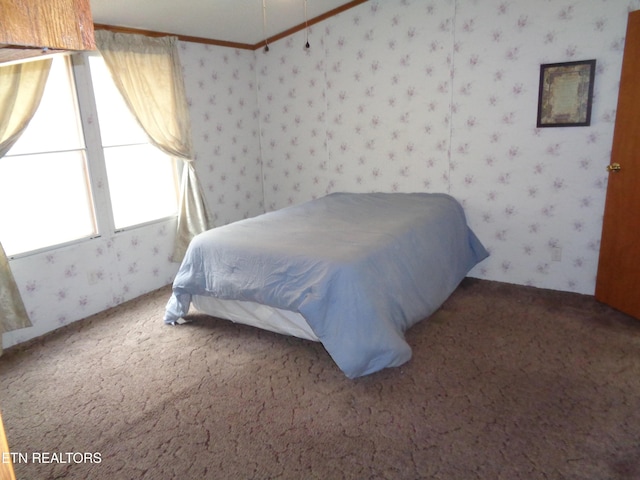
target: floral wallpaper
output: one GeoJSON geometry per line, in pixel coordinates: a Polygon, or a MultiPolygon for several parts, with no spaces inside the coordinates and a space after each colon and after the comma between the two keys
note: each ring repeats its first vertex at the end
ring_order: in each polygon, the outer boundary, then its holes
{"type": "Polygon", "coordinates": [[[262,184],[261,153],[256,92],[255,55],[253,51],[242,50],[182,42],[180,53],[192,122],[192,133],[196,155],[196,168],[216,226],[264,213],[262,184]]]}
{"type": "MultiPolygon", "coordinates": [[[[594,291],[601,226],[623,48],[628,11],[640,9],[640,0],[371,0],[309,28],[310,49],[305,49],[306,32],[300,32],[271,44],[269,52],[239,50],[181,41],[180,52],[192,121],[197,170],[217,226],[337,191],[414,191],[447,192],[463,203],[469,223],[492,255],[470,273],[475,277],[589,294],[594,291]],[[539,64],[588,59],[597,60],[592,120],[590,127],[536,129],[539,64]]],[[[158,224],[10,261],[34,326],[3,335],[6,348],[170,283],[178,266],[169,260],[174,235],[172,224],[158,224]]]]}
{"type": "Polygon", "coordinates": [[[269,53],[257,52],[257,72],[263,154],[265,207],[273,209],[335,191],[413,191],[448,192],[464,204],[469,223],[493,255],[470,273],[475,277],[589,294],[594,291],[603,210],[621,64],[628,11],[640,8],[639,0],[458,0],[426,1],[370,1],[315,26],[309,31],[310,50],[304,50],[304,31],[271,45],[269,53]],[[540,64],[597,59],[592,121],[589,127],[536,129],[540,64]]]}
{"type": "Polygon", "coordinates": [[[5,347],[33,338],[70,323],[126,301],[170,283],[177,269],[177,265],[170,261],[174,237],[175,221],[128,230],[115,235],[110,238],[97,238],[38,254],[12,259],[10,264],[33,326],[3,334],[3,343],[5,347]]]}
{"type": "Polygon", "coordinates": [[[480,277],[588,294],[594,293],[607,175],[605,167],[609,163],[628,10],[640,9],[639,1],[600,0],[584,2],[560,1],[513,2],[502,1],[486,2],[467,1],[459,4],[456,17],[455,68],[453,79],[453,114],[451,156],[451,193],[464,202],[472,224],[492,252],[492,259],[475,271],[480,277]],[[581,60],[596,59],[597,67],[591,126],[536,129],[539,64],[581,60]],[[559,261],[552,260],[554,248],[559,253],[559,261]]]}

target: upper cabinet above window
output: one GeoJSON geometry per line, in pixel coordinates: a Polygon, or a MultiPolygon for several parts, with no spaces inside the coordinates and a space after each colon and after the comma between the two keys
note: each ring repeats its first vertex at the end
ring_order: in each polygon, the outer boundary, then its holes
{"type": "Polygon", "coordinates": [[[95,50],[94,29],[89,0],[0,0],[0,16],[1,20],[0,37],[0,63],[24,59],[62,51],[95,50]]]}

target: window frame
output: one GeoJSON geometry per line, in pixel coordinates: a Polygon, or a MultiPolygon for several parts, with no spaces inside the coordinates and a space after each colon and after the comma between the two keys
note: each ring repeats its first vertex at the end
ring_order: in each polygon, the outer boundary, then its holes
{"type": "Polygon", "coordinates": [[[175,223],[180,207],[180,196],[179,192],[183,171],[183,162],[178,162],[177,158],[172,158],[176,187],[176,214],[150,220],[121,228],[116,228],[110,194],[106,164],[98,120],[98,115],[88,56],[98,54],[94,52],[77,52],[65,54],[69,63],[76,96],[76,101],[84,138],[84,152],[86,164],[90,206],[93,210],[96,233],[91,235],[26,251],[8,255],[9,260],[27,257],[87,242],[104,237],[108,238],[117,236],[122,233],[156,224],[168,224],[175,223]]]}
{"type": "Polygon", "coordinates": [[[93,238],[101,237],[106,232],[116,232],[110,198],[106,167],[97,115],[97,110],[88,58],[86,54],[71,55],[72,71],[78,98],[78,106],[85,142],[88,174],[92,195],[97,233],[93,238]],[[105,188],[99,188],[102,183],[105,188]]]}

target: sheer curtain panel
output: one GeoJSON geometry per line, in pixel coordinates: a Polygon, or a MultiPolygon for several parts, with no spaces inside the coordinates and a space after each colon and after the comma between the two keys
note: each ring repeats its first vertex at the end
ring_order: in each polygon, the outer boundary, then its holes
{"type": "MultiPolygon", "coordinates": [[[[41,100],[51,64],[51,60],[47,59],[0,67],[0,162],[20,136],[33,116],[41,100]]],[[[4,250],[0,243],[0,355],[2,351],[2,345],[1,338],[3,333],[32,325],[29,319],[4,250]]]]}
{"type": "Polygon", "coordinates": [[[179,262],[183,257],[189,242],[193,236],[211,228],[211,218],[199,184],[193,163],[194,155],[192,143],[190,119],[177,46],[177,37],[150,37],[142,35],[117,33],[98,29],[96,33],[96,42],[116,85],[128,106],[154,145],[169,155],[182,159],[185,163],[181,190],[175,246],[173,258],[179,262]]]}

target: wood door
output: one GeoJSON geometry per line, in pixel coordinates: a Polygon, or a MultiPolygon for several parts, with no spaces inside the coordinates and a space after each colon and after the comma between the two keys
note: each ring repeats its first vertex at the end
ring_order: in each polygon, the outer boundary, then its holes
{"type": "Polygon", "coordinates": [[[595,296],[598,300],[634,317],[640,319],[640,11],[634,11],[629,14],[612,151],[608,183],[595,296]],[[612,169],[619,165],[619,170],[612,169]]]}
{"type": "Polygon", "coordinates": [[[16,480],[15,474],[11,460],[11,455],[6,437],[1,415],[0,416],[0,480],[16,480]]]}

